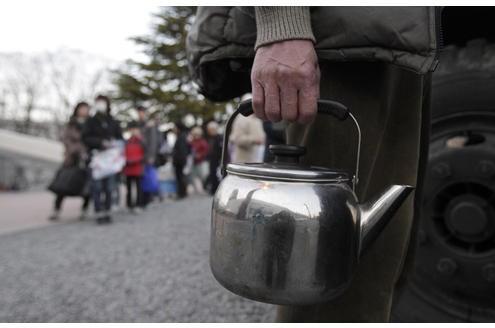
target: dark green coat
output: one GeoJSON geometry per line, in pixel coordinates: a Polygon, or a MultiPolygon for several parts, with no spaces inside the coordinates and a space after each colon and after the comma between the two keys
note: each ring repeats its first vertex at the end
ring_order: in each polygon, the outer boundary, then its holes
{"type": "MultiPolygon", "coordinates": [[[[420,74],[424,74],[434,69],[437,62],[437,47],[440,37],[439,8],[429,7],[311,7],[311,23],[316,42],[315,47],[320,60],[333,62],[346,61],[380,61],[394,64],[420,74]]],[[[254,46],[256,39],[256,26],[252,7],[199,7],[195,21],[187,37],[186,42],[190,72],[194,80],[199,86],[203,94],[213,100],[226,100],[250,92],[250,83],[249,72],[254,56],[254,46]]]]}

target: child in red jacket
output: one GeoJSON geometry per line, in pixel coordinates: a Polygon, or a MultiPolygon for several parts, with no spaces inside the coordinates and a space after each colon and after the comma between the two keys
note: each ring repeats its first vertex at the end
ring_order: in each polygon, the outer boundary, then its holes
{"type": "Polygon", "coordinates": [[[140,128],[137,122],[130,122],[128,125],[128,130],[131,136],[126,142],[125,150],[126,160],[126,165],[123,171],[126,177],[127,189],[127,206],[131,212],[137,213],[143,206],[143,195],[141,185],[145,164],[145,146],[141,135],[140,128]],[[132,190],[133,184],[136,192],[136,197],[133,201],[132,190]]]}
{"type": "Polygon", "coordinates": [[[208,170],[208,164],[206,160],[209,151],[208,144],[206,140],[203,136],[203,132],[200,127],[196,127],[191,130],[191,137],[190,144],[193,151],[194,156],[194,160],[192,170],[189,176],[190,182],[193,186],[196,192],[203,192],[203,185],[205,181],[208,170]],[[199,180],[199,187],[197,181],[199,180]]]}

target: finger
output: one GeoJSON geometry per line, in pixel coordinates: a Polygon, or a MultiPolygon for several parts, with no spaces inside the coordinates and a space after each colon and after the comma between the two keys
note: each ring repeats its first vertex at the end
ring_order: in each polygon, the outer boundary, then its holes
{"type": "Polygon", "coordinates": [[[318,63],[316,61],[315,66],[315,71],[308,80],[307,79],[303,85],[299,90],[298,95],[298,122],[302,124],[308,124],[313,121],[317,114],[317,102],[320,96],[320,78],[321,74],[318,63]]]}
{"type": "Polygon", "coordinates": [[[289,122],[293,122],[297,121],[298,115],[298,96],[297,89],[292,86],[286,86],[284,87],[280,87],[280,104],[281,116],[283,120],[289,122]]]}
{"type": "Polygon", "coordinates": [[[262,86],[256,81],[252,81],[252,104],[254,112],[257,117],[262,120],[267,120],[264,109],[264,90],[262,86]]]}
{"type": "Polygon", "coordinates": [[[273,122],[277,122],[281,120],[280,105],[280,97],[278,85],[274,82],[270,82],[272,83],[268,83],[264,86],[265,96],[265,114],[268,119],[273,122]]]}
{"type": "Polygon", "coordinates": [[[318,86],[312,86],[310,87],[301,89],[298,93],[298,107],[299,113],[298,118],[298,122],[302,124],[307,124],[311,123],[314,119],[317,113],[317,102],[319,93],[318,86]]]}

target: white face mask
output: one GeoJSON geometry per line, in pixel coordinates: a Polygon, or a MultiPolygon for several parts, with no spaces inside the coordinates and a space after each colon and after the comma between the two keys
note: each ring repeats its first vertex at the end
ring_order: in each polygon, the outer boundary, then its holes
{"type": "Polygon", "coordinates": [[[97,101],[99,102],[96,102],[94,107],[97,113],[102,113],[106,112],[107,108],[107,106],[105,102],[97,101]]]}

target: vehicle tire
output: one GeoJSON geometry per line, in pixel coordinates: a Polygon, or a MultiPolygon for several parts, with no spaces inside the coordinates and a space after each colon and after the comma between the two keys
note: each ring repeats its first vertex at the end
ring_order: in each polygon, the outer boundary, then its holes
{"type": "Polygon", "coordinates": [[[433,75],[432,88],[432,125],[428,165],[425,180],[421,218],[413,268],[408,281],[395,295],[391,321],[403,322],[495,322],[495,45],[479,39],[467,43],[466,47],[447,46],[441,54],[439,66],[433,75]]]}

